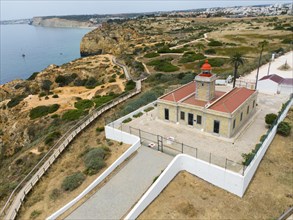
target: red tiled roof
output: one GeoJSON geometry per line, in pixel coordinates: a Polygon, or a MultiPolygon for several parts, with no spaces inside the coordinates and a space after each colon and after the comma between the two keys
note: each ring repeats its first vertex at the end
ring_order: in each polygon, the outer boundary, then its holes
{"type": "Polygon", "coordinates": [[[269,79],[279,84],[285,79],[275,74],[271,74],[273,75],[268,75],[261,78],[259,81],[267,79],[269,79]]]}
{"type": "Polygon", "coordinates": [[[194,81],[191,82],[181,87],[176,90],[172,91],[172,92],[165,95],[160,98],[162,100],[177,102],[191,94],[195,92],[196,85],[194,81]]]}
{"type": "Polygon", "coordinates": [[[235,88],[232,90],[223,97],[221,98],[210,106],[207,108],[209,109],[222,112],[231,113],[233,112],[255,92],[256,91],[245,88],[235,88]]]}
{"type": "MultiPolygon", "coordinates": [[[[190,97],[182,102],[182,103],[194,105],[204,107],[208,102],[206,101],[195,99],[195,96],[192,96],[190,97]]],[[[217,91],[215,91],[215,96],[210,102],[210,103],[214,101],[219,98],[225,94],[225,92],[217,91]]]]}

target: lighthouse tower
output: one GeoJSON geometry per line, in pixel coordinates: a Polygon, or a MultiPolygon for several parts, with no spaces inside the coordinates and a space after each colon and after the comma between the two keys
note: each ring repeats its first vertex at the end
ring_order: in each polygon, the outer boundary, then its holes
{"type": "Polygon", "coordinates": [[[196,89],[195,98],[201,100],[209,102],[211,100],[215,97],[215,82],[217,78],[216,75],[212,74],[211,69],[212,71],[212,68],[210,64],[209,65],[208,61],[207,59],[203,65],[202,64],[201,70],[202,72],[195,77],[196,87],[196,89]]]}

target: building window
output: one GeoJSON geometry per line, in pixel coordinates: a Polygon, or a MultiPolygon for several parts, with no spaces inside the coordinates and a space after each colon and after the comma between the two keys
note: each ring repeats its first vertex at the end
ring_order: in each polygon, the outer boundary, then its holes
{"type": "Polygon", "coordinates": [[[181,120],[185,120],[185,112],[181,111],[180,114],[180,118],[181,120]]]}
{"type": "Polygon", "coordinates": [[[253,102],[253,109],[255,106],[255,99],[253,102]]]}
{"type": "Polygon", "coordinates": [[[165,120],[169,120],[169,109],[165,108],[164,110],[165,120]]]}
{"type": "Polygon", "coordinates": [[[235,128],[236,120],[235,118],[233,121],[233,130],[235,128]]]}
{"type": "Polygon", "coordinates": [[[194,115],[192,113],[188,113],[188,125],[193,125],[194,119],[194,115]]]}
{"type": "Polygon", "coordinates": [[[214,130],[213,128],[214,133],[219,133],[220,125],[220,121],[214,120],[214,130]]]}
{"type": "Polygon", "coordinates": [[[243,112],[241,112],[240,119],[241,122],[243,117],[243,112]]]}
{"type": "Polygon", "coordinates": [[[249,114],[249,106],[247,106],[247,114],[249,114]]]}
{"type": "Polygon", "coordinates": [[[197,124],[201,125],[202,121],[202,116],[198,115],[197,116],[197,124]]]}

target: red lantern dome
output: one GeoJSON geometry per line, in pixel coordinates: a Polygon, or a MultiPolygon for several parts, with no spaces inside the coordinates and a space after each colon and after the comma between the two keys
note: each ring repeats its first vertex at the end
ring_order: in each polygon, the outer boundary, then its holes
{"type": "Polygon", "coordinates": [[[205,62],[202,66],[201,69],[203,72],[208,71],[210,71],[212,68],[210,64],[209,65],[208,60],[205,60],[205,62]]]}

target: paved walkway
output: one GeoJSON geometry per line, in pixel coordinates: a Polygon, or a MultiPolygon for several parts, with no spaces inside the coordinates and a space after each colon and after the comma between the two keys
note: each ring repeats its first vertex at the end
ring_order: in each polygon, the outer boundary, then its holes
{"type": "Polygon", "coordinates": [[[136,155],[105,185],[88,200],[68,216],[66,219],[121,219],[139,199],[152,183],[154,178],[164,170],[173,158],[170,156],[143,146],[139,148],[139,149],[136,155]]]}

